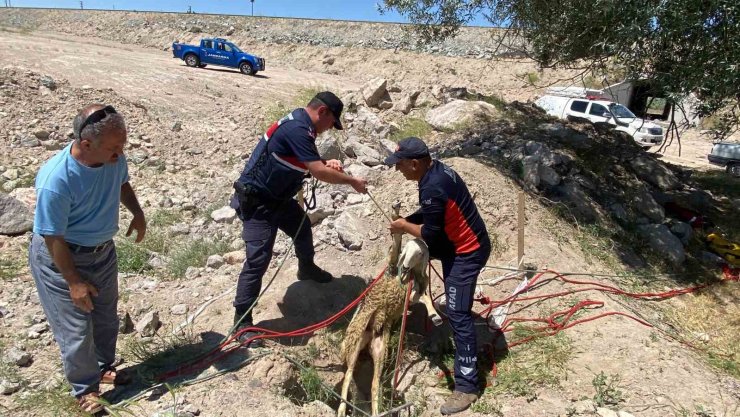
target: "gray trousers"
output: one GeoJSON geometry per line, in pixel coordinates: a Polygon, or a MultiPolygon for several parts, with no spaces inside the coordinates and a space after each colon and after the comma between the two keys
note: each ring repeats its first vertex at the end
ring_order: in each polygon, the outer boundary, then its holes
{"type": "Polygon", "coordinates": [[[56,266],[42,236],[34,234],[29,250],[29,263],[32,275],[35,281],[41,303],[61,352],[62,361],[66,378],[71,385],[75,396],[99,390],[101,372],[114,362],[119,320],[117,314],[118,290],[117,258],[114,244],[97,253],[85,253],[73,254],[74,265],[82,278],[98,289],[98,297],[92,297],[94,308],[91,313],[86,313],[73,304],[70,295],[69,287],[56,266]]]}

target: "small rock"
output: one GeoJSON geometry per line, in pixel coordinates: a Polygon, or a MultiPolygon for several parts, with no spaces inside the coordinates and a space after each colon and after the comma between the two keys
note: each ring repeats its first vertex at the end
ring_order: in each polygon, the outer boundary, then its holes
{"type": "Polygon", "coordinates": [[[151,337],[155,335],[157,330],[161,325],[157,311],[151,311],[141,318],[137,323],[135,327],[136,331],[140,334],[141,337],[151,337]]]}
{"type": "Polygon", "coordinates": [[[3,178],[10,181],[15,180],[19,178],[19,173],[18,169],[12,168],[8,169],[3,172],[2,177],[3,178]]]}
{"type": "Polygon", "coordinates": [[[21,147],[26,147],[28,148],[33,147],[37,147],[41,146],[41,142],[35,137],[26,135],[22,135],[24,136],[21,136],[19,142],[21,147]]]}
{"type": "Polygon", "coordinates": [[[246,258],[246,254],[245,250],[238,250],[230,252],[223,255],[223,259],[227,264],[232,265],[241,265],[246,258]]]}
{"type": "Polygon", "coordinates": [[[177,122],[174,122],[171,128],[172,131],[176,132],[180,132],[182,129],[182,123],[179,121],[175,121],[177,122]]]}
{"type": "Polygon", "coordinates": [[[601,408],[597,408],[596,413],[601,417],[618,417],[618,416],[617,412],[607,408],[599,407],[601,408]]]}
{"type": "Polygon", "coordinates": [[[49,139],[50,134],[51,133],[46,130],[45,130],[41,129],[43,130],[38,130],[33,133],[36,138],[42,141],[45,140],[49,139]]]}
{"type": "Polygon", "coordinates": [[[210,216],[215,222],[220,223],[229,223],[233,221],[236,217],[236,211],[229,206],[225,206],[212,212],[210,216]]]}
{"type": "Polygon", "coordinates": [[[308,415],[314,417],[332,417],[336,415],[336,413],[330,406],[325,403],[318,400],[314,400],[313,402],[303,405],[302,410],[308,415]]]}
{"type": "Polygon", "coordinates": [[[618,417],[634,417],[632,414],[622,410],[621,410],[617,412],[618,417]]]}
{"type": "Polygon", "coordinates": [[[0,192],[0,234],[5,235],[17,235],[25,233],[31,230],[33,226],[33,214],[29,208],[22,202],[4,193],[0,192]]]}
{"type": "Polygon", "coordinates": [[[186,235],[190,233],[190,226],[187,224],[183,223],[179,223],[171,226],[170,225],[169,232],[171,236],[175,236],[186,235]]]}
{"type": "Polygon", "coordinates": [[[50,90],[55,90],[57,86],[55,80],[51,77],[47,75],[45,75],[40,78],[40,84],[50,90]]]}
{"type": "Polygon", "coordinates": [[[330,56],[328,56],[323,59],[322,63],[326,65],[333,65],[335,62],[335,58],[330,56]]]}
{"type": "Polygon", "coordinates": [[[174,306],[173,306],[170,311],[172,315],[185,315],[188,311],[188,306],[185,304],[178,304],[174,306]]]}
{"type": "Polygon", "coordinates": [[[5,395],[10,395],[20,390],[22,386],[20,383],[6,380],[2,380],[1,382],[0,380],[0,394],[5,395]]]}
{"type": "Polygon", "coordinates": [[[162,270],[166,268],[167,268],[168,262],[167,258],[163,256],[158,255],[154,255],[147,261],[147,265],[153,269],[158,270],[162,270]]]}
{"type": "Polygon", "coordinates": [[[206,266],[214,269],[218,269],[220,267],[225,263],[223,258],[219,255],[215,254],[208,257],[206,262],[206,266]]]}
{"type": "Polygon", "coordinates": [[[130,315],[127,311],[124,315],[119,321],[119,333],[124,334],[129,334],[131,333],[136,329],[130,315]]]}
{"type": "Polygon", "coordinates": [[[196,278],[201,275],[200,274],[200,269],[196,267],[191,266],[186,269],[185,273],[185,277],[188,281],[189,280],[196,278]]]}
{"type": "Polygon", "coordinates": [[[29,366],[32,362],[32,356],[27,352],[17,347],[13,347],[6,351],[3,357],[3,362],[10,365],[15,365],[20,367],[24,367],[29,366]]]}
{"type": "Polygon", "coordinates": [[[596,410],[596,406],[594,402],[589,399],[578,401],[573,404],[573,408],[576,414],[583,414],[590,415],[596,410]]]}

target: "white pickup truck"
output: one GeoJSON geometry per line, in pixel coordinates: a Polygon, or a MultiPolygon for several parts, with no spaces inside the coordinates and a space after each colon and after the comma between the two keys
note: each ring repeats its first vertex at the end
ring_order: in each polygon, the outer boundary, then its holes
{"type": "Polygon", "coordinates": [[[624,132],[633,138],[641,146],[645,148],[660,145],[664,139],[664,132],[662,127],[654,123],[643,120],[634,115],[629,109],[622,105],[604,99],[587,97],[581,98],[553,95],[544,95],[535,101],[536,105],[551,115],[566,120],[572,120],[576,118],[589,120],[593,123],[607,123],[616,126],[615,130],[624,132]]]}
{"type": "Polygon", "coordinates": [[[740,143],[721,142],[719,143],[715,143],[712,148],[708,157],[709,162],[711,163],[725,168],[728,173],[736,177],[740,177],[740,143]]]}

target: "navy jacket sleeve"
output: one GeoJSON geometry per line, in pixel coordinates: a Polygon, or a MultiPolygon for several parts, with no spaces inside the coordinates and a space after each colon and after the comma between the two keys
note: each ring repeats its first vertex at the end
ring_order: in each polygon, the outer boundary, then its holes
{"type": "Polygon", "coordinates": [[[434,188],[421,191],[421,204],[422,226],[421,231],[422,239],[429,245],[433,245],[436,243],[444,243],[447,239],[444,231],[445,221],[445,209],[447,199],[442,190],[434,188]]]}
{"type": "Polygon", "coordinates": [[[423,224],[423,215],[421,209],[418,209],[417,211],[406,217],[404,218],[410,223],[418,225],[423,224]]]}

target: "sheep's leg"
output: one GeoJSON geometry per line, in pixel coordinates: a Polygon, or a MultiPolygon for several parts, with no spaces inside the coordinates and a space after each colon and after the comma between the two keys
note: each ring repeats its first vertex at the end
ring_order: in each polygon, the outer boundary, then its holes
{"type": "Polygon", "coordinates": [[[382,336],[374,336],[371,342],[370,351],[374,363],[374,367],[371,391],[371,410],[373,415],[379,415],[380,389],[380,385],[383,367],[390,337],[390,327],[386,325],[383,328],[383,332],[382,336]]]}
{"type": "Polygon", "coordinates": [[[431,296],[431,285],[429,277],[424,271],[425,263],[423,267],[415,271],[415,291],[413,295],[413,302],[415,303],[421,301],[427,311],[428,316],[435,326],[439,326],[444,322],[435,308],[431,296]]]}
{"type": "MultiPolygon", "coordinates": [[[[398,261],[401,251],[402,237],[403,233],[393,233],[392,238],[393,240],[389,248],[388,257],[388,267],[387,272],[388,276],[396,276],[398,273],[398,261]]],[[[391,216],[392,220],[397,220],[400,216],[400,202],[396,202],[392,207],[392,212],[391,216]]]]}
{"type": "Polygon", "coordinates": [[[348,396],[349,387],[353,377],[353,373],[359,354],[370,341],[372,336],[370,331],[364,331],[362,336],[349,354],[347,360],[347,370],[343,382],[341,394],[342,401],[339,406],[337,413],[338,417],[345,417],[347,406],[345,401],[347,400],[348,396]]]}
{"type": "Polygon", "coordinates": [[[433,301],[428,291],[424,291],[421,296],[420,299],[424,306],[426,307],[427,313],[429,317],[435,326],[440,326],[443,322],[442,318],[436,310],[434,306],[433,301]]]}

